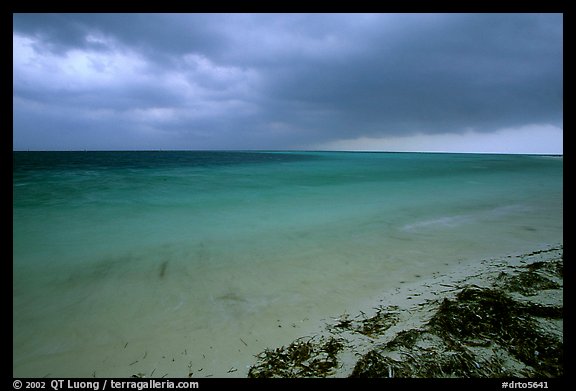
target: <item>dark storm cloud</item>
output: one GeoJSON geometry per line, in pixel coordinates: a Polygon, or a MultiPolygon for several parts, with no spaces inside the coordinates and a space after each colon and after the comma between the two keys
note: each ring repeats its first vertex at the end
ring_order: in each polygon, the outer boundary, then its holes
{"type": "Polygon", "coordinates": [[[110,148],[286,148],[315,145],[339,139],[420,133],[464,132],[471,129],[482,132],[534,124],[562,125],[562,14],[393,14],[389,15],[303,14],[194,14],[82,14],[48,15],[18,14],[14,16],[15,47],[14,74],[15,147],[36,135],[37,144],[57,133],[64,147],[81,147],[82,140],[91,145],[110,135],[110,148]],[[75,126],[74,138],[66,138],[60,129],[75,126]]]}
{"type": "Polygon", "coordinates": [[[336,117],[343,133],[355,128],[354,123],[377,132],[438,131],[456,131],[465,127],[489,130],[495,127],[543,121],[559,123],[562,111],[562,69],[561,20],[557,18],[523,16],[453,15],[437,17],[441,20],[421,20],[416,16],[409,16],[403,19],[405,34],[392,36],[383,29],[365,37],[360,50],[344,62],[320,58],[296,69],[270,78],[272,96],[284,102],[305,102],[308,106],[327,110],[326,117],[336,117]]]}

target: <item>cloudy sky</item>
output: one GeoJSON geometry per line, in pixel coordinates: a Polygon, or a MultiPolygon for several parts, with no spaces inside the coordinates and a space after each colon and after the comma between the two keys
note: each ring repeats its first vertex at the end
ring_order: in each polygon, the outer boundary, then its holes
{"type": "Polygon", "coordinates": [[[236,149],[308,149],[546,153],[563,153],[563,19],[561,14],[13,14],[13,149],[22,150],[236,149]]]}

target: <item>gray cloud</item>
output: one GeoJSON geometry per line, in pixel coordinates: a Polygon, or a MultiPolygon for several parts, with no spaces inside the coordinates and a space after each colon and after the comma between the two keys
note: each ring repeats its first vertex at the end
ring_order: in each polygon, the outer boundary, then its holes
{"type": "Polygon", "coordinates": [[[154,148],[281,148],[304,147],[346,138],[468,131],[493,132],[502,128],[542,123],[562,127],[563,15],[553,14],[351,14],[255,14],[64,14],[15,14],[14,19],[14,148],[88,148],[113,149],[154,148]]]}
{"type": "Polygon", "coordinates": [[[219,42],[223,42],[219,32],[213,28],[214,24],[210,19],[215,17],[207,15],[160,14],[71,14],[14,14],[14,32],[37,37],[44,49],[60,53],[75,49],[106,49],[106,46],[91,41],[90,37],[102,35],[110,37],[125,45],[133,47],[137,50],[147,53],[152,57],[156,56],[179,55],[185,53],[197,51],[222,50],[219,46],[219,42]]]}

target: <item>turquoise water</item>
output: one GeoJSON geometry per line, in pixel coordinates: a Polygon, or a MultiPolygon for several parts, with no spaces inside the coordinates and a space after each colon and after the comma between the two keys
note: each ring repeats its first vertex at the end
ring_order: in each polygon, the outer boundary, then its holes
{"type": "Polygon", "coordinates": [[[13,187],[13,376],[129,376],[134,373],[186,377],[193,366],[196,376],[243,376],[256,353],[270,346],[278,346],[318,326],[322,319],[351,309],[358,301],[462,262],[536,248],[562,242],[562,159],[548,156],[396,153],[279,152],[14,152],[13,187]]]}

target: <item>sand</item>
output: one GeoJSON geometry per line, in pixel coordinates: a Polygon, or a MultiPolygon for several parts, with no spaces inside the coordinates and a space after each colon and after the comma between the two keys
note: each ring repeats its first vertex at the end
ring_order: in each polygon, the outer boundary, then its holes
{"type": "Polygon", "coordinates": [[[524,253],[459,265],[447,273],[411,283],[382,294],[379,298],[366,302],[355,310],[328,320],[322,333],[302,337],[285,346],[273,346],[260,353],[247,374],[251,377],[424,377],[557,377],[563,375],[563,249],[561,244],[524,253]]]}

